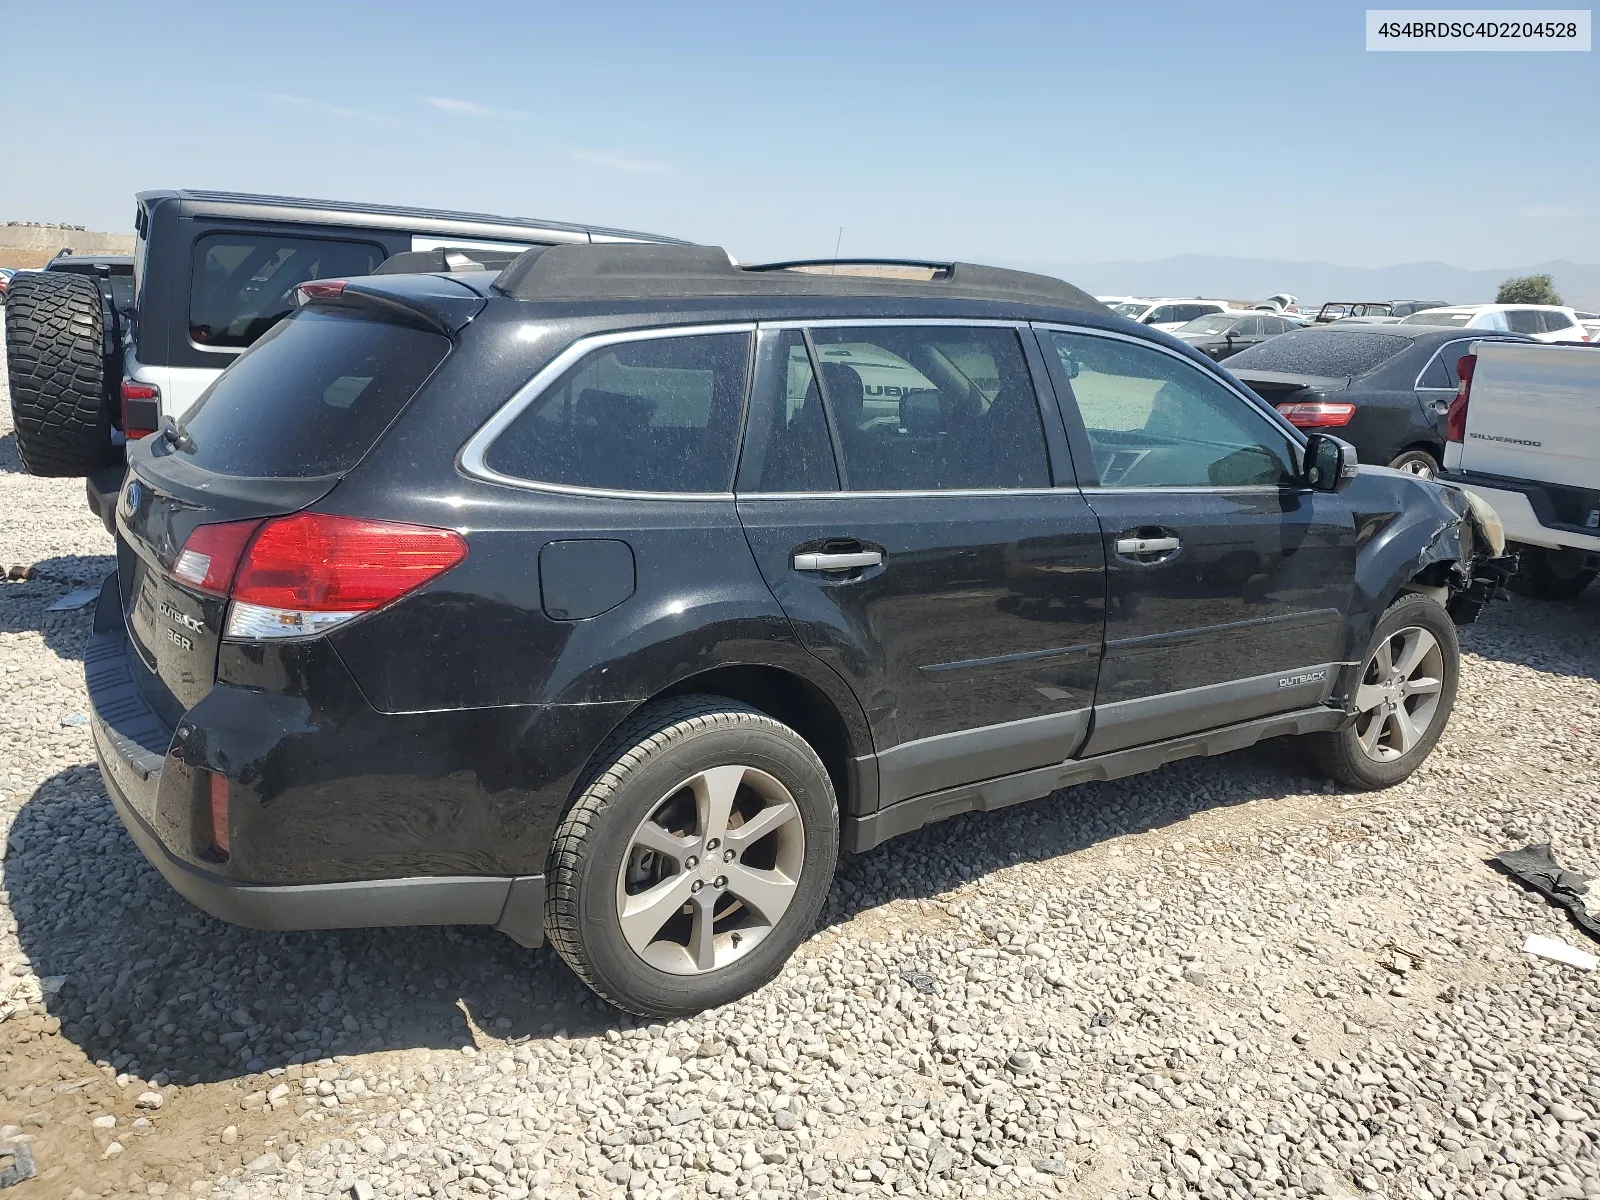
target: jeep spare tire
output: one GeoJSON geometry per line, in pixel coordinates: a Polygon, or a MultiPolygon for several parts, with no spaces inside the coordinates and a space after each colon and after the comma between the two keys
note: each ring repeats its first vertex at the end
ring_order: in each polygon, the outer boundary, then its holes
{"type": "Polygon", "coordinates": [[[121,385],[106,368],[101,290],[92,278],[72,273],[32,272],[13,276],[4,310],[6,346],[12,414],[19,455],[28,473],[41,476],[81,476],[110,463],[116,453],[112,444],[112,389],[121,385]]]}

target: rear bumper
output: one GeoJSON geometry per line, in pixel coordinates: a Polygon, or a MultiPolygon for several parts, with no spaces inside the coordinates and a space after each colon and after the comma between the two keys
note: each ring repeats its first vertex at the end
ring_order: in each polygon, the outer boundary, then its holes
{"type": "Polygon", "coordinates": [[[1461,471],[1445,471],[1440,480],[1471,492],[1491,505],[1502,520],[1507,541],[1551,548],[1575,548],[1600,553],[1600,527],[1590,527],[1582,523],[1590,511],[1600,512],[1600,493],[1461,471]],[[1563,521],[1562,516],[1578,517],[1581,521],[1563,521]]]}
{"type": "Polygon", "coordinates": [[[96,729],[96,743],[108,792],[118,816],[143,855],[180,895],[216,918],[265,931],[454,924],[496,925],[524,946],[538,946],[543,940],[543,877],[428,877],[301,885],[246,885],[195,868],[170,852],[154,829],[136,812],[105,766],[107,752],[96,729]]]}
{"type": "Polygon", "coordinates": [[[91,730],[104,783],[118,816],[143,855],[182,896],[215,917],[251,928],[281,930],[448,924],[492,924],[526,947],[542,943],[544,886],[542,875],[428,875],[291,884],[241,882],[199,861],[193,851],[194,802],[202,773],[184,760],[190,752],[145,701],[137,682],[113,574],[106,582],[95,614],[95,630],[84,659],[91,714],[91,730]]]}

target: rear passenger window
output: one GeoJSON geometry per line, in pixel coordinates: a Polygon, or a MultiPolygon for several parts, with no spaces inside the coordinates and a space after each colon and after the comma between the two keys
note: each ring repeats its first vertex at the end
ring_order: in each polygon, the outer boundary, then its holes
{"type": "Polygon", "coordinates": [[[1544,311],[1540,315],[1545,332],[1557,332],[1571,327],[1573,323],[1564,313],[1553,311],[1544,311]]]}
{"type": "Polygon", "coordinates": [[[1522,310],[1512,309],[1503,313],[1510,331],[1523,334],[1537,334],[1543,331],[1540,319],[1540,313],[1535,310],[1522,310]]]}
{"type": "Polygon", "coordinates": [[[798,331],[783,332],[778,353],[782,366],[783,392],[776,400],[771,426],[765,437],[764,456],[755,490],[763,493],[836,491],[840,483],[819,389],[803,335],[798,331]]]}
{"type": "Polygon", "coordinates": [[[533,400],[495,440],[485,455],[485,464],[496,473],[529,481],[612,490],[675,493],[724,493],[730,491],[745,401],[751,338],[746,332],[632,340],[596,349],[533,400]]]}
{"type": "Polygon", "coordinates": [[[371,274],[384,261],[384,249],[374,244],[305,238],[286,238],[280,235],[228,234],[205,235],[195,242],[190,293],[189,337],[197,346],[233,349],[247,347],[295,308],[295,287],[310,280],[371,274]]]}
{"type": "Polygon", "coordinates": [[[1014,329],[932,326],[827,328],[812,330],[823,390],[839,445],[844,488],[855,491],[1046,488],[1051,484],[1037,397],[1014,329]]]}
{"type": "Polygon", "coordinates": [[[1451,381],[1451,373],[1445,362],[1446,350],[1441,350],[1430,360],[1419,377],[1417,386],[1426,389],[1440,389],[1453,388],[1457,385],[1451,381]]]}

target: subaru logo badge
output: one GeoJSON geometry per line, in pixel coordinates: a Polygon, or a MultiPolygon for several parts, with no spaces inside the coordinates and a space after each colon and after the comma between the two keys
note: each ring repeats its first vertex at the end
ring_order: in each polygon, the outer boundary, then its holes
{"type": "Polygon", "coordinates": [[[129,482],[125,492],[125,512],[130,515],[137,511],[142,499],[142,484],[135,478],[129,482]]]}

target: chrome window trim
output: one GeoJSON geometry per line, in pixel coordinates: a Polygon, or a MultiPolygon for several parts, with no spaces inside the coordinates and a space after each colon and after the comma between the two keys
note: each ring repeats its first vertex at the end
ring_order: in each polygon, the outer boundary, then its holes
{"type": "Polygon", "coordinates": [[[1301,485],[1180,485],[1176,486],[1156,485],[1133,487],[1086,485],[1080,489],[1086,496],[1092,494],[1105,495],[1196,494],[1229,494],[1274,495],[1307,493],[1315,490],[1301,485]]]}
{"type": "Polygon", "coordinates": [[[1013,319],[978,318],[882,318],[833,318],[766,320],[758,322],[759,328],[765,330],[778,330],[862,327],[909,327],[952,326],[993,328],[998,327],[1012,328],[1020,333],[1029,327],[1028,321],[1013,319]]]}
{"type": "Polygon", "coordinates": [[[218,355],[231,355],[236,357],[248,350],[249,346],[224,347],[197,343],[191,338],[187,341],[191,349],[204,353],[218,355]]]}
{"type": "Polygon", "coordinates": [[[896,491],[856,491],[834,490],[810,492],[738,492],[738,500],[769,500],[842,499],[848,498],[865,499],[968,497],[997,497],[1020,496],[1073,495],[1080,489],[1065,486],[1046,488],[987,489],[983,488],[953,489],[927,489],[896,491]]]}
{"type": "MultiPolygon", "coordinates": [[[[1305,445],[1305,434],[1288,422],[1276,408],[1246,388],[1236,385],[1229,375],[1210,374],[1210,378],[1288,435],[1293,444],[1303,450],[1305,445]]],[[[1037,322],[1029,322],[1035,330],[1058,331],[1119,340],[1145,347],[1166,355],[1194,370],[1200,370],[1198,364],[1170,348],[1142,338],[1137,338],[1115,331],[1056,322],[1037,322]]]]}
{"type": "Polygon", "coordinates": [[[1440,345],[1418,373],[1414,382],[1413,390],[1417,391],[1457,393],[1459,387],[1446,387],[1442,388],[1425,386],[1421,383],[1422,377],[1447,348],[1463,344],[1470,344],[1482,341],[1503,340],[1479,336],[1461,338],[1446,342],[1440,345]]]}
{"type": "Polygon", "coordinates": [[[485,457],[497,437],[537,398],[575,364],[595,350],[615,344],[671,338],[731,333],[753,334],[759,326],[754,321],[706,325],[665,326],[590,335],[573,342],[512,395],[465,443],[456,456],[457,469],[470,477],[523,490],[592,497],[677,501],[732,501],[734,492],[683,492],[610,489],[536,481],[504,474],[487,467],[485,457]]]}

